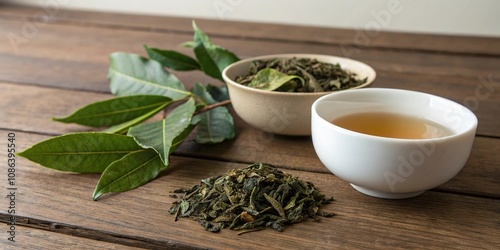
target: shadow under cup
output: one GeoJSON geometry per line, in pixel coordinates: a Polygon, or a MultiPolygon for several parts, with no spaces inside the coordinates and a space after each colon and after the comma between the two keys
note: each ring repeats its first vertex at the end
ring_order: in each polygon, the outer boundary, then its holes
{"type": "Polygon", "coordinates": [[[362,193],[375,197],[396,199],[416,196],[429,189],[439,186],[452,178],[462,169],[470,154],[477,126],[477,118],[471,111],[461,105],[446,99],[428,94],[412,91],[393,89],[369,88],[333,93],[320,98],[312,105],[312,117],[311,121],[313,145],[320,160],[336,176],[351,183],[354,188],[362,193]],[[369,112],[388,113],[417,117],[432,121],[442,125],[451,131],[451,135],[429,139],[401,139],[375,136],[355,132],[335,125],[331,122],[339,117],[352,114],[369,112]]]}

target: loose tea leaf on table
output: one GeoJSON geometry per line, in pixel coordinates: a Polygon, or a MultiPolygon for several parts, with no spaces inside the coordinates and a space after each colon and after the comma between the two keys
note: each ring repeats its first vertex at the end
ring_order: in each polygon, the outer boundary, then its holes
{"type": "Polygon", "coordinates": [[[263,229],[269,227],[279,231],[286,225],[300,222],[307,218],[312,218],[318,221],[318,216],[329,217],[334,213],[319,212],[321,205],[332,202],[333,198],[327,198],[317,190],[311,182],[302,181],[297,177],[284,173],[271,165],[260,163],[256,163],[242,169],[231,170],[223,175],[211,177],[203,180],[189,189],[181,189],[173,192],[178,193],[185,193],[184,197],[174,202],[170,210],[170,214],[175,214],[175,221],[180,217],[189,217],[195,220],[207,230],[213,232],[217,232],[224,228],[229,228],[235,230],[241,230],[239,234],[263,229]]]}
{"type": "Polygon", "coordinates": [[[323,92],[347,89],[364,84],[368,78],[358,79],[357,75],[341,68],[340,64],[331,64],[308,58],[295,58],[283,59],[277,58],[269,60],[258,60],[253,62],[247,74],[236,77],[235,81],[243,85],[266,90],[270,90],[284,92],[323,92]],[[279,76],[275,71],[282,73],[279,76]]]}

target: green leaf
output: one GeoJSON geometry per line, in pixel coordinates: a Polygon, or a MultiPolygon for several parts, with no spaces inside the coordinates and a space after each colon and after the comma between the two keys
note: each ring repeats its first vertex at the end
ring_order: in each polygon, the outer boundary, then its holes
{"type": "Polygon", "coordinates": [[[337,89],[341,89],[341,85],[342,85],[339,79],[334,79],[336,80],[331,80],[329,83],[330,86],[334,86],[337,89]]]}
{"type": "Polygon", "coordinates": [[[195,44],[195,42],[193,41],[189,41],[182,43],[181,46],[188,48],[194,48],[195,44]]]}
{"type": "MultiPolygon", "coordinates": [[[[234,138],[235,134],[233,118],[226,107],[218,107],[197,115],[196,114],[196,118],[200,120],[199,124],[197,125],[197,129],[196,142],[201,143],[217,143],[225,140],[234,138]]],[[[205,87],[198,83],[194,86],[192,91],[194,95],[198,96],[204,103],[206,105],[217,103],[212,97],[205,87]]]]}
{"type": "Polygon", "coordinates": [[[94,133],[75,133],[51,138],[41,142],[18,154],[19,155],[48,168],[63,171],[67,171],[81,173],[102,173],[107,166],[113,162],[121,158],[128,153],[142,149],[134,140],[132,137],[120,135],[101,133],[94,133]]]}
{"type": "Polygon", "coordinates": [[[206,87],[207,90],[213,98],[214,99],[219,102],[226,101],[224,100],[229,100],[229,94],[226,86],[221,86],[219,87],[208,84],[206,87]]]}
{"type": "Polygon", "coordinates": [[[93,200],[98,199],[102,194],[110,192],[124,192],[141,186],[157,177],[159,173],[167,168],[167,166],[163,164],[158,154],[152,149],[143,149],[143,150],[132,152],[124,156],[120,159],[110,164],[102,174],[96,187],[93,194],[93,200]]]}
{"type": "Polygon", "coordinates": [[[194,116],[193,118],[190,125],[185,129],[177,136],[175,138],[172,142],[172,145],[170,149],[170,154],[175,151],[190,134],[197,125],[197,124],[199,121],[199,119],[194,119],[194,116]]]}
{"type": "Polygon", "coordinates": [[[165,96],[145,95],[134,95],[114,98],[112,99],[94,103],[86,106],[76,111],[72,114],[66,117],[60,118],[53,118],[53,120],[68,123],[75,123],[88,126],[97,127],[106,127],[120,124],[144,115],[167,105],[173,100],[165,96]]]}
{"type": "Polygon", "coordinates": [[[149,59],[133,54],[118,52],[110,55],[110,65],[108,75],[110,82],[110,88],[112,93],[119,96],[146,94],[166,96],[175,100],[191,95],[190,92],[186,91],[184,85],[173,75],[166,71],[160,63],[154,60],[149,59]]]}
{"type": "Polygon", "coordinates": [[[307,81],[303,81],[304,84],[305,82],[305,86],[309,93],[310,92],[324,92],[324,90],[313,75],[309,73],[305,70],[300,67],[297,66],[297,67],[302,73],[305,78],[307,78],[307,81]]]}
{"type": "Polygon", "coordinates": [[[217,103],[217,102],[208,91],[207,88],[200,83],[195,83],[194,88],[193,86],[192,93],[196,96],[197,96],[204,106],[217,103]]]}
{"type": "Polygon", "coordinates": [[[229,139],[233,139],[235,135],[234,124],[233,118],[226,107],[218,107],[198,115],[196,115],[200,117],[200,122],[197,127],[196,142],[201,144],[212,143],[218,143],[229,139]]]}
{"type": "Polygon", "coordinates": [[[212,44],[210,40],[207,35],[200,30],[193,21],[194,37],[194,52],[197,59],[200,65],[202,70],[208,75],[220,80],[223,81],[222,75],[222,71],[229,65],[240,60],[237,56],[231,52],[219,46],[212,44]]]}
{"type": "Polygon", "coordinates": [[[266,68],[259,71],[247,86],[259,89],[272,91],[277,89],[281,87],[286,83],[293,79],[297,78],[303,80],[300,76],[288,75],[274,69],[270,68],[266,68]]]}
{"type": "Polygon", "coordinates": [[[235,135],[234,124],[233,118],[226,107],[217,107],[201,114],[197,115],[201,119],[197,127],[196,142],[201,144],[212,143],[217,143],[221,142],[225,140],[233,139],[235,135]]]}
{"type": "Polygon", "coordinates": [[[152,148],[160,155],[161,159],[165,165],[168,165],[168,159],[173,147],[175,146],[176,138],[189,128],[195,109],[195,102],[191,97],[190,99],[170,112],[165,119],[157,122],[144,124],[133,127],[129,130],[128,135],[133,136],[138,144],[145,148],[152,148]]]}
{"type": "Polygon", "coordinates": [[[175,51],[169,50],[163,50],[149,47],[145,44],[145,49],[149,56],[149,58],[157,61],[165,67],[181,71],[197,70],[201,69],[201,68],[197,61],[190,57],[181,53],[175,51]]]}
{"type": "Polygon", "coordinates": [[[156,114],[164,109],[169,105],[173,103],[174,102],[168,102],[170,103],[166,103],[162,106],[159,106],[159,107],[143,115],[133,119],[117,125],[107,128],[101,132],[108,133],[122,134],[126,133],[129,128],[138,124],[152,117],[156,114]]]}

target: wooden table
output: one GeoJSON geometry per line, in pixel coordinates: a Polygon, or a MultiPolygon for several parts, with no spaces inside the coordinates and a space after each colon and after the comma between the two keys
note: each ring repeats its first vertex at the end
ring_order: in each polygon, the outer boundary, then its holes
{"type": "MultiPolygon", "coordinates": [[[[63,173],[44,168],[22,158],[17,158],[16,193],[16,242],[8,241],[8,212],[6,154],[8,133],[15,133],[17,151],[21,151],[42,140],[61,134],[90,130],[84,126],[67,125],[51,121],[52,117],[63,116],[86,104],[112,97],[106,77],[109,53],[123,51],[145,55],[142,44],[191,53],[178,45],[192,39],[191,19],[139,16],[65,10],[7,6],[0,6],[0,131],[2,188],[0,238],[1,249],[133,249],[141,248],[162,249],[264,249],[401,248],[500,249],[500,39],[488,38],[375,32],[362,41],[363,31],[219,21],[197,20],[198,26],[211,36],[213,42],[232,50],[242,58],[273,53],[303,52],[345,56],[366,62],[376,69],[378,76],[373,86],[415,90],[442,96],[463,104],[473,110],[480,120],[471,156],[463,170],[449,182],[412,199],[388,200],[373,198],[359,193],[327,170],[315,156],[310,137],[286,137],[264,133],[249,126],[235,116],[237,137],[233,140],[215,145],[199,145],[189,140],[175,152],[168,170],[149,184],[125,193],[104,196],[98,201],[92,201],[91,196],[100,175],[63,173]],[[168,211],[174,199],[168,196],[169,192],[181,187],[189,187],[202,179],[235,168],[242,168],[253,162],[266,162],[279,166],[281,170],[315,183],[322,192],[335,198],[335,202],[322,208],[338,215],[318,222],[308,221],[287,227],[284,232],[269,230],[237,236],[235,231],[223,230],[219,233],[208,233],[193,220],[185,219],[174,222],[168,211]]],[[[189,87],[196,81],[215,82],[199,73],[178,73],[178,77],[189,87]]]]}

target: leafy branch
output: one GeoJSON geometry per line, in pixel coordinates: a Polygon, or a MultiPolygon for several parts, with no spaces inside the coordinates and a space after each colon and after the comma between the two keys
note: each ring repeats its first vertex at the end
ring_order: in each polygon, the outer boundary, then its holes
{"type": "Polygon", "coordinates": [[[220,87],[195,83],[191,90],[187,90],[181,81],[166,69],[180,71],[201,70],[207,75],[222,81],[222,70],[239,59],[235,54],[211,42],[208,36],[199,29],[193,21],[194,39],[183,45],[193,48],[195,58],[175,51],[144,46],[149,58],[134,54],[119,52],[111,54],[108,75],[111,93],[117,97],[84,106],[66,117],[53,118],[54,121],[77,124],[104,129],[99,132],[88,132],[74,133],[51,138],[34,145],[18,155],[51,169],[79,173],[100,173],[101,176],[95,188],[92,198],[96,200],[102,195],[109,192],[124,192],[140,186],[154,179],[170,165],[170,156],[192,132],[196,131],[196,143],[218,143],[235,137],[233,118],[225,106],[230,103],[226,87],[220,87]],[[163,120],[152,122],[145,122],[160,112],[169,111],[163,120]]]}

